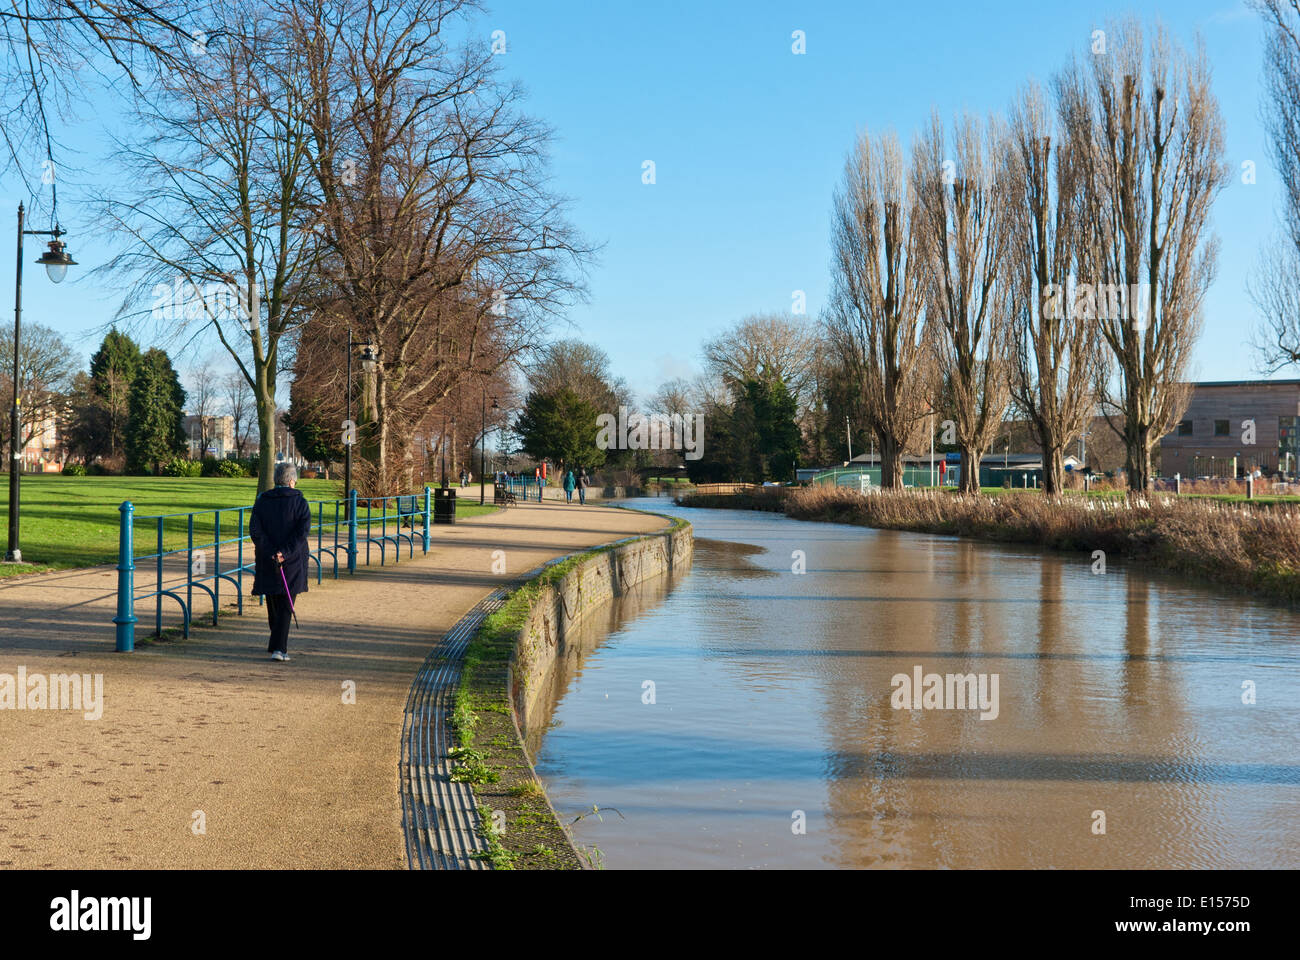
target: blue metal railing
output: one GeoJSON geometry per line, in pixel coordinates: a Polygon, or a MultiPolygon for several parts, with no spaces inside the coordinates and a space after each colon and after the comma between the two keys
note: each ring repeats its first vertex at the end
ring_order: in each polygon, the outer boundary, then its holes
{"type": "MultiPolygon", "coordinates": [[[[537,479],[532,477],[507,477],[502,485],[518,499],[527,500],[537,500],[539,483],[537,479]]],[[[548,485],[545,481],[540,485],[544,487],[548,485]]]]}
{"type": "MultiPolygon", "coordinates": [[[[133,651],[136,601],[154,600],[154,636],[162,636],[164,597],[175,601],[181,609],[183,635],[188,638],[193,615],[196,588],[211,600],[213,626],[219,622],[222,582],[235,590],[237,613],[243,614],[243,578],[255,571],[250,551],[246,552],[249,506],[188,513],[135,517],[133,504],[129,500],[119,505],[120,519],[117,614],[114,618],[117,652],[133,651]],[[152,590],[136,592],[135,573],[138,562],[153,567],[155,582],[152,590]],[[135,525],[147,525],[154,552],[135,555],[135,525]],[[223,547],[232,559],[223,566],[223,547]],[[177,567],[183,557],[184,569],[177,567]]],[[[308,538],[318,584],[322,582],[327,563],[335,580],[339,576],[340,552],[344,553],[347,572],[354,574],[363,545],[366,565],[371,563],[372,547],[378,547],[381,567],[389,558],[398,563],[403,544],[412,558],[417,537],[425,554],[429,551],[432,502],[429,486],[420,494],[359,498],[354,489],[347,500],[308,501],[313,516],[308,538]]]]}

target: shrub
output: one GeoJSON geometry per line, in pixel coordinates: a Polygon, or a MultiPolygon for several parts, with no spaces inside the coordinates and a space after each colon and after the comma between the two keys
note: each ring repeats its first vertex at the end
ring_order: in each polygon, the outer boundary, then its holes
{"type": "Polygon", "coordinates": [[[248,474],[245,468],[239,461],[231,459],[223,460],[217,462],[214,475],[227,478],[241,478],[247,476],[248,474]]]}
{"type": "Polygon", "coordinates": [[[83,477],[87,475],[87,468],[82,464],[70,462],[64,465],[61,472],[66,476],[83,477]]]}
{"type": "Polygon", "coordinates": [[[161,473],[165,476],[190,478],[201,476],[202,466],[201,462],[178,457],[174,457],[163,465],[161,473]]]}

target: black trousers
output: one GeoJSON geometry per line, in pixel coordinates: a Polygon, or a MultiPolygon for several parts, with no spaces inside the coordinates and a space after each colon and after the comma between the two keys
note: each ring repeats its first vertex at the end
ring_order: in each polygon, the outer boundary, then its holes
{"type": "Polygon", "coordinates": [[[292,614],[290,599],[284,595],[278,595],[266,594],[265,601],[270,629],[270,638],[268,646],[268,652],[287,652],[287,643],[292,614]]]}

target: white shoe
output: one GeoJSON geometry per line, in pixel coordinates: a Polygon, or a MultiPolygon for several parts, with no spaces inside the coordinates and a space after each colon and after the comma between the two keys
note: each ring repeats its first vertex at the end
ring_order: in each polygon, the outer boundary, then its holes
{"type": "Polygon", "coordinates": [[[271,659],[277,661],[283,661],[287,659],[286,655],[282,652],[277,650],[272,652],[271,659]]]}

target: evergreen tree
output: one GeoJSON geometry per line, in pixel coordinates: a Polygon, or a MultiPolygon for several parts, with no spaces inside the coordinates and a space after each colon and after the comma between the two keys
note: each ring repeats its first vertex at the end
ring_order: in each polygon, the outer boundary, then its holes
{"type": "MultiPolygon", "coordinates": [[[[142,361],[140,349],[131,338],[114,327],[107,333],[98,350],[91,358],[90,373],[93,394],[98,398],[100,410],[86,412],[86,420],[107,425],[107,432],[101,453],[106,456],[116,457],[123,454],[128,417],[129,397],[132,383],[142,361]]],[[[87,395],[79,398],[79,403],[88,403],[91,398],[87,395]]]]}
{"type": "Polygon", "coordinates": [[[327,463],[341,461],[345,458],[346,453],[341,441],[341,432],[323,414],[318,403],[303,400],[296,390],[291,390],[291,401],[289,411],[281,418],[284,425],[292,434],[299,453],[310,461],[327,463]]]}
{"type": "Polygon", "coordinates": [[[589,469],[601,466],[606,462],[606,452],[596,446],[598,410],[595,405],[567,387],[549,394],[531,393],[514,427],[520,439],[522,450],[536,460],[548,459],[557,464],[562,462],[571,466],[581,465],[589,469]]]}
{"type": "Polygon", "coordinates": [[[78,372],[74,378],[73,387],[61,420],[60,432],[70,454],[88,464],[92,463],[96,458],[112,456],[112,417],[109,405],[97,391],[94,380],[86,372],[78,372]]]}
{"type": "Polygon", "coordinates": [[[158,473],[163,463],[182,451],[185,445],[183,422],[185,393],[167,354],[153,347],[143,355],[133,378],[128,400],[128,416],[125,444],[128,471],[134,473],[158,473]]]}
{"type": "Polygon", "coordinates": [[[749,380],[746,385],[753,411],[763,480],[794,481],[802,439],[796,420],[797,412],[796,399],[781,380],[757,383],[749,380]]]}

